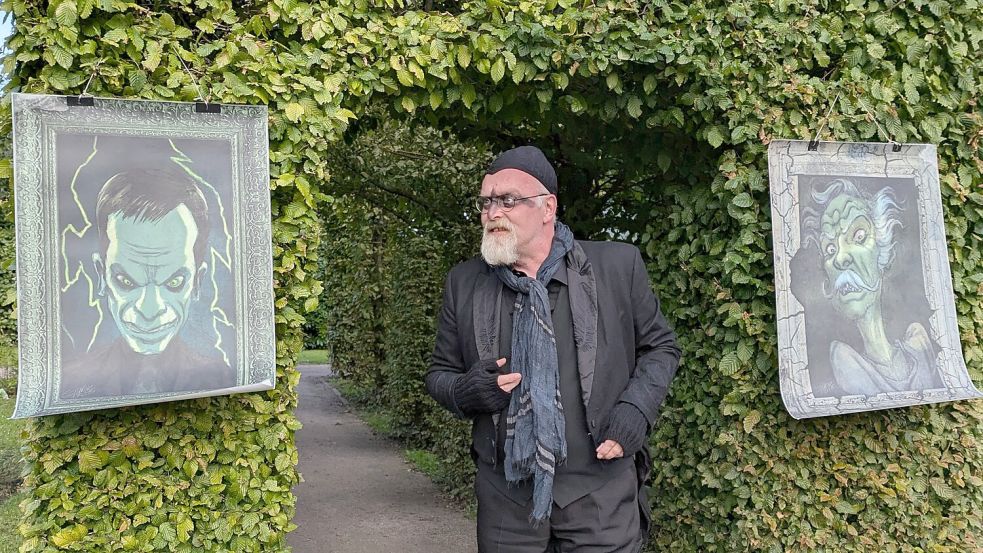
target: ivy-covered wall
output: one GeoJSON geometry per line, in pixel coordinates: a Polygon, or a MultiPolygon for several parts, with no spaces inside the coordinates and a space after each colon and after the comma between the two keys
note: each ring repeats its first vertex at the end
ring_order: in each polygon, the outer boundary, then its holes
{"type": "MultiPolygon", "coordinates": [[[[872,0],[615,1],[547,0],[454,3],[392,0],[254,1],[6,0],[17,26],[5,67],[12,75],[9,88],[32,92],[79,93],[93,71],[92,94],[190,100],[197,95],[177,56],[184,57],[213,101],[269,104],[279,352],[284,386],[268,393],[43,419],[32,426],[24,552],[58,546],[80,550],[280,550],[292,511],[295,357],[305,312],[316,309],[321,288],[314,277],[322,207],[327,231],[332,204],[368,200],[340,183],[355,172],[328,159],[340,139],[372,120],[410,116],[495,149],[509,143],[536,141],[558,162],[566,216],[580,236],[614,236],[635,241],[649,253],[653,279],[687,354],[655,432],[654,548],[690,551],[962,551],[978,549],[983,531],[983,408],[975,401],[795,423],[782,410],[778,394],[765,151],[772,137],[811,138],[828,109],[831,114],[822,138],[938,142],[950,253],[964,353],[974,379],[981,382],[981,278],[983,115],[981,107],[983,12],[978,1],[872,0]]],[[[385,400],[403,407],[407,427],[420,422],[413,440],[459,451],[465,442],[457,428],[426,423],[441,416],[422,394],[418,380],[432,327],[432,277],[462,254],[436,248],[450,232],[451,213],[436,210],[391,236],[412,252],[435,252],[423,273],[410,255],[391,257],[385,266],[402,270],[374,276],[382,293],[396,282],[421,291],[405,313],[383,311],[352,327],[380,329],[374,377],[385,400]]],[[[358,226],[385,208],[393,218],[406,213],[404,203],[386,201],[355,212],[358,226]]]]}

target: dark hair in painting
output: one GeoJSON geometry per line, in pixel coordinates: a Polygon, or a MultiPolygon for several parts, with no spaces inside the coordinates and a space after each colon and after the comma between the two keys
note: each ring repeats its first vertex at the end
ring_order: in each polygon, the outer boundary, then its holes
{"type": "Polygon", "coordinates": [[[203,261],[207,247],[209,226],[206,199],[196,184],[186,173],[159,169],[141,169],[120,172],[108,179],[98,194],[96,209],[96,223],[103,253],[108,249],[108,238],[106,232],[109,216],[114,213],[120,213],[122,217],[151,222],[157,221],[182,204],[190,211],[197,227],[197,237],[193,248],[196,262],[203,261]]]}

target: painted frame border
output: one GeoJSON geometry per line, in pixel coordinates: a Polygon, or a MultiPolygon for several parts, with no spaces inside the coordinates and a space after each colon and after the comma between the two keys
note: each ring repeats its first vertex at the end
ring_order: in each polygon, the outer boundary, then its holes
{"type": "Polygon", "coordinates": [[[266,106],[221,105],[221,113],[196,113],[194,103],[94,98],[92,106],[69,106],[65,96],[13,93],[14,181],[17,274],[19,369],[17,400],[13,418],[72,412],[270,389],[274,388],[276,363],[269,174],[268,119],[266,106]],[[233,195],[231,225],[236,268],[233,273],[238,321],[236,335],[239,383],[236,387],[192,392],[168,392],[149,395],[71,400],[58,398],[57,378],[61,369],[57,210],[57,191],[54,175],[56,156],[53,140],[56,132],[171,138],[221,139],[231,141],[233,195]]]}
{"type": "Polygon", "coordinates": [[[971,381],[966,370],[959,339],[950,269],[948,260],[940,191],[936,146],[927,144],[906,144],[821,142],[815,150],[809,151],[809,141],[776,140],[769,143],[768,156],[775,271],[776,309],[780,384],[783,401],[790,415],[797,419],[826,416],[982,397],[971,381]],[[914,180],[918,196],[920,233],[922,237],[921,257],[926,296],[931,311],[929,332],[940,347],[939,370],[943,388],[918,391],[886,392],[874,396],[848,395],[837,397],[818,397],[814,394],[808,370],[804,308],[791,291],[791,260],[801,246],[799,204],[797,180],[799,175],[909,178],[914,180]]]}

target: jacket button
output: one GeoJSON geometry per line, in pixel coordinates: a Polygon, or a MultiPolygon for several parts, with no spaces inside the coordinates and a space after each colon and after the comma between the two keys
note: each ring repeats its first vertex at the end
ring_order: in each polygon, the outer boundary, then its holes
{"type": "Polygon", "coordinates": [[[595,419],[591,419],[590,424],[591,428],[594,429],[596,428],[596,423],[595,419]]]}

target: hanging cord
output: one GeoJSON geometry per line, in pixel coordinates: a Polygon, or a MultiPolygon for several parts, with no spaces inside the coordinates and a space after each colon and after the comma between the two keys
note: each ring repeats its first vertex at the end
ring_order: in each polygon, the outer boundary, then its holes
{"type": "Polygon", "coordinates": [[[87,92],[95,76],[98,72],[98,68],[104,60],[100,58],[93,67],[90,75],[82,92],[79,96],[80,98],[84,96],[91,96],[87,92]]]}
{"type": "Polygon", "coordinates": [[[863,105],[861,105],[870,118],[875,124],[878,129],[882,134],[888,138],[888,142],[892,145],[892,152],[900,152],[902,148],[902,144],[894,140],[888,132],[883,128],[875,115],[863,105]]]}
{"type": "Polygon", "coordinates": [[[221,104],[213,104],[209,102],[210,96],[206,98],[202,93],[198,81],[190,70],[187,64],[174,45],[174,43],[170,43],[171,47],[175,54],[181,62],[185,71],[191,79],[197,92],[197,96],[194,111],[197,113],[209,113],[214,114],[221,113],[221,104]]]}
{"type": "Polygon", "coordinates": [[[77,107],[79,106],[90,107],[94,106],[94,96],[88,93],[88,89],[97,73],[100,65],[104,60],[100,59],[93,67],[90,75],[82,92],[77,96],[65,96],[67,105],[71,107],[77,107]]]}
{"type": "Polygon", "coordinates": [[[838,92],[833,101],[831,102],[829,107],[814,138],[809,143],[808,147],[809,151],[816,151],[818,148],[820,135],[825,128],[834,107],[840,98],[841,92],[838,92]]]}
{"type": "Polygon", "coordinates": [[[181,62],[185,71],[191,79],[197,91],[197,101],[201,101],[208,105],[209,103],[208,99],[203,96],[197,80],[190,70],[184,59],[176,48],[173,43],[170,43],[172,50],[181,62]]]}

